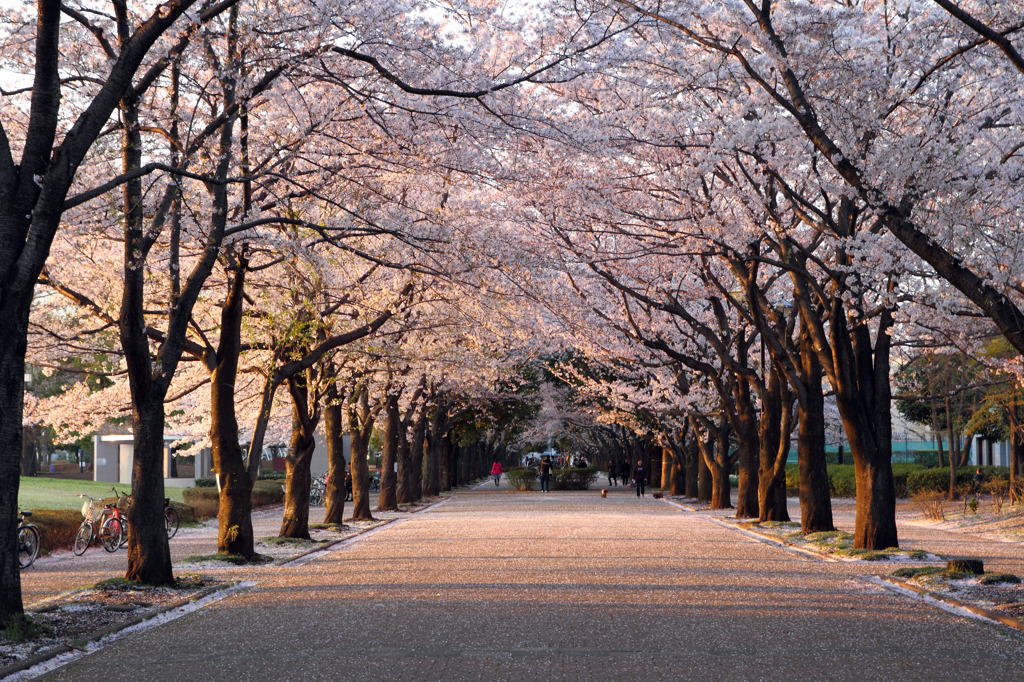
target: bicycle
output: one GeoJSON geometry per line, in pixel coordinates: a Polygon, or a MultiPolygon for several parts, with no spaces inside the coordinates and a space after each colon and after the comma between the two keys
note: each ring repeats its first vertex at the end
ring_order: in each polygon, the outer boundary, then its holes
{"type": "Polygon", "coordinates": [[[28,522],[28,518],[33,515],[31,511],[20,511],[21,517],[18,528],[18,542],[19,564],[21,569],[27,568],[33,564],[39,553],[40,541],[40,534],[37,526],[28,522]]]}
{"type": "Polygon", "coordinates": [[[325,505],[327,484],[327,473],[313,478],[311,483],[309,504],[312,506],[320,506],[325,505]]]}
{"type": "MultiPolygon", "coordinates": [[[[120,493],[113,487],[110,489],[114,492],[118,499],[116,506],[120,513],[119,516],[121,520],[123,529],[123,537],[119,545],[124,545],[127,541],[130,526],[126,515],[128,510],[132,503],[132,496],[126,493],[120,493]]],[[[170,498],[164,498],[164,513],[165,529],[168,539],[174,538],[180,526],[180,516],[178,512],[170,503],[170,498]]]]}
{"type": "Polygon", "coordinates": [[[375,493],[380,493],[380,478],[379,474],[372,476],[369,480],[369,491],[375,493]]]}
{"type": "Polygon", "coordinates": [[[76,535],[73,546],[73,551],[76,556],[82,556],[95,537],[107,552],[113,553],[121,546],[124,529],[121,518],[115,515],[115,505],[98,502],[90,496],[78,493],[78,497],[86,499],[82,508],[83,521],[76,535]]]}
{"type": "Polygon", "coordinates": [[[164,511],[165,529],[169,540],[176,535],[180,525],[180,517],[178,512],[171,504],[169,498],[164,498],[164,511]]]}

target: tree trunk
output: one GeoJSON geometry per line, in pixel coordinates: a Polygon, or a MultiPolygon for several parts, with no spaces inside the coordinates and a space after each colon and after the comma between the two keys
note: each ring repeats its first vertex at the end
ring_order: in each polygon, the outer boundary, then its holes
{"type": "Polygon", "coordinates": [[[697,435],[691,428],[688,434],[684,435],[683,450],[686,456],[685,477],[685,497],[696,499],[700,497],[700,478],[701,458],[696,439],[697,435]]]}
{"type": "Polygon", "coordinates": [[[398,431],[397,451],[398,467],[396,489],[396,497],[398,504],[408,504],[416,501],[413,495],[412,462],[412,457],[410,437],[407,427],[404,423],[398,431]]]}
{"type": "Polygon", "coordinates": [[[441,440],[440,434],[436,432],[432,418],[425,435],[425,445],[423,467],[423,497],[437,497],[440,492],[440,470],[439,463],[441,440]]]}
{"type": "Polygon", "coordinates": [[[876,319],[874,346],[868,322],[862,319],[851,329],[848,323],[847,311],[841,294],[832,297],[825,315],[813,305],[806,282],[793,271],[794,293],[802,316],[813,339],[813,347],[832,385],[854,462],[857,480],[857,511],[853,547],[860,549],[882,549],[899,546],[895,518],[895,495],[891,467],[892,438],[890,360],[891,340],[890,333],[894,323],[892,311],[884,308],[876,319]]]}
{"type": "Polygon", "coordinates": [[[33,425],[24,427],[22,436],[21,457],[21,476],[35,476],[38,472],[38,460],[35,446],[40,427],[33,425]]]}
{"type": "Polygon", "coordinates": [[[230,272],[229,292],[221,311],[221,335],[215,356],[208,348],[207,366],[213,365],[211,376],[211,423],[210,432],[213,467],[219,477],[220,487],[218,510],[218,552],[247,557],[254,557],[254,536],[251,519],[251,498],[253,481],[246,469],[239,441],[234,389],[236,382],[241,339],[241,324],[243,308],[243,292],[246,262],[243,257],[236,268],[230,272]]]}
{"type": "Polygon", "coordinates": [[[172,585],[174,581],[169,547],[164,518],[164,481],[163,477],[164,433],[164,415],[163,394],[142,402],[133,396],[134,409],[132,422],[134,437],[132,477],[133,502],[128,511],[131,532],[128,545],[128,565],[125,578],[148,585],[172,585]]]}
{"type": "Polygon", "coordinates": [[[710,509],[726,509],[731,508],[730,494],[731,490],[729,479],[731,463],[728,453],[728,428],[720,426],[716,433],[712,433],[708,440],[698,439],[698,443],[703,461],[710,473],[710,509]]]}
{"type": "Polygon", "coordinates": [[[415,424],[410,442],[410,465],[409,469],[410,483],[410,501],[420,500],[424,495],[424,463],[426,424],[426,419],[422,414],[415,424]]]}
{"type": "Polygon", "coordinates": [[[438,440],[438,449],[437,454],[439,491],[450,491],[452,488],[452,453],[453,449],[449,432],[443,432],[438,440]]]}
{"type": "Polygon", "coordinates": [[[662,453],[661,458],[661,488],[669,492],[670,495],[675,493],[671,492],[672,488],[677,487],[673,480],[673,465],[675,457],[670,446],[665,446],[661,448],[662,453]]]}
{"type": "MultiPolygon", "coordinates": [[[[314,425],[306,414],[301,414],[306,406],[301,404],[293,404],[293,424],[288,453],[285,459],[286,470],[284,515],[279,536],[283,538],[310,539],[308,526],[312,455],[315,449],[314,425]]],[[[296,382],[290,378],[290,386],[296,382]]],[[[303,385],[300,391],[306,390],[303,385]]]]}
{"type": "MultiPolygon", "coordinates": [[[[738,459],[739,465],[738,496],[735,515],[739,518],[758,517],[759,442],[758,437],[758,422],[748,383],[737,378],[735,407],[737,415],[736,436],[738,444],[738,459]]],[[[728,489],[728,477],[726,477],[726,489],[728,489]]]]}
{"type": "Polygon", "coordinates": [[[23,415],[25,360],[29,308],[32,298],[32,286],[26,293],[19,296],[20,292],[4,291],[0,303],[0,319],[10,321],[0,326],[0,479],[3,483],[0,487],[0,627],[4,626],[11,618],[24,612],[21,589],[17,542],[19,476],[24,434],[22,421],[23,415]]]}
{"type": "Polygon", "coordinates": [[[786,522],[790,520],[787,507],[785,480],[785,467],[789,448],[792,405],[792,397],[786,389],[777,367],[773,366],[768,372],[764,396],[762,400],[758,439],[759,448],[758,504],[759,522],[774,521],[786,522]]]}
{"type": "Polygon", "coordinates": [[[937,448],[938,463],[937,465],[940,469],[944,464],[944,454],[942,437],[938,422],[938,416],[934,401],[930,402],[931,412],[932,429],[937,448]]]}
{"type": "Polygon", "coordinates": [[[798,464],[800,477],[799,492],[801,511],[801,529],[803,533],[808,533],[834,530],[834,526],[825,452],[825,440],[824,397],[822,391],[823,374],[821,366],[810,345],[811,340],[802,321],[801,323],[799,375],[804,386],[803,400],[798,401],[798,464]]]}
{"type": "Polygon", "coordinates": [[[346,494],[346,463],[344,449],[344,431],[342,409],[337,391],[329,386],[324,411],[324,421],[328,463],[328,474],[325,504],[325,523],[330,524],[343,525],[346,494]]]}
{"type": "Polygon", "coordinates": [[[397,474],[396,469],[398,462],[399,433],[402,428],[401,416],[399,411],[398,396],[389,394],[386,398],[382,450],[382,458],[380,478],[380,493],[377,511],[398,511],[397,490],[397,474]]]}
{"type": "Polygon", "coordinates": [[[368,461],[369,443],[372,433],[374,420],[368,405],[367,386],[361,386],[356,389],[356,394],[348,405],[349,414],[351,445],[350,464],[353,492],[353,521],[369,521],[373,519],[370,509],[369,474],[368,461]]]}
{"type": "MultiPolygon", "coordinates": [[[[133,430],[132,503],[128,512],[130,527],[126,579],[149,585],[172,585],[174,580],[163,512],[164,497],[163,472],[164,399],[181,353],[180,347],[159,355],[160,366],[154,371],[145,319],[145,268],[146,248],[141,179],[136,178],[126,183],[122,190],[124,231],[123,277],[124,281],[118,325],[121,344],[126,363],[133,407],[132,424],[133,430]]],[[[121,106],[124,125],[122,135],[122,170],[129,171],[141,166],[142,150],[137,100],[127,92],[121,106]]],[[[180,343],[184,339],[186,321],[179,316],[169,324],[168,339],[180,343]]],[[[162,350],[169,350],[166,341],[162,350]]]]}

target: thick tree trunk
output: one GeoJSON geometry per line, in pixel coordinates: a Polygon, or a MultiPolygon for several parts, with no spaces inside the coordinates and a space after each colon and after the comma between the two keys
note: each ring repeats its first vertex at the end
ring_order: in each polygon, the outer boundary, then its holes
{"type": "Polygon", "coordinates": [[[691,429],[689,434],[684,436],[683,447],[683,451],[686,455],[685,476],[685,496],[690,498],[699,499],[699,491],[701,460],[700,454],[696,439],[697,435],[691,429]]]}
{"type": "Polygon", "coordinates": [[[411,444],[407,426],[403,423],[399,430],[397,444],[397,451],[398,467],[396,489],[396,500],[399,505],[415,502],[416,498],[413,496],[412,463],[411,444]]]}
{"type": "Polygon", "coordinates": [[[898,546],[895,507],[896,500],[891,465],[891,392],[889,374],[889,351],[888,332],[890,325],[884,322],[875,349],[871,348],[869,330],[863,325],[848,332],[845,328],[845,315],[831,315],[830,320],[835,329],[831,330],[833,349],[840,343],[849,343],[848,349],[853,357],[844,365],[844,372],[836,387],[836,397],[854,462],[857,487],[857,511],[855,525],[854,548],[883,549],[898,546]],[[848,375],[858,373],[858,382],[848,375]]]}
{"type": "Polygon", "coordinates": [[[409,468],[410,484],[410,501],[417,501],[425,495],[424,488],[424,481],[426,420],[422,415],[415,424],[410,442],[410,464],[409,468]]]}
{"type": "Polygon", "coordinates": [[[798,464],[800,476],[799,491],[801,510],[801,529],[803,533],[808,533],[834,530],[834,525],[825,454],[826,438],[825,434],[824,397],[822,391],[823,374],[821,366],[810,345],[811,341],[808,334],[802,330],[800,341],[801,346],[799,374],[805,389],[803,401],[798,402],[798,464]]]}
{"type": "Polygon", "coordinates": [[[439,471],[439,460],[440,438],[434,436],[431,428],[426,429],[422,473],[422,491],[424,497],[436,497],[440,494],[439,471]]]}
{"type": "Polygon", "coordinates": [[[649,448],[645,460],[648,463],[650,475],[648,483],[648,487],[652,489],[658,489],[662,488],[663,451],[660,447],[654,446],[649,448]]]}
{"type": "Polygon", "coordinates": [[[785,467],[789,449],[792,406],[792,397],[786,389],[776,367],[769,371],[765,395],[762,402],[758,437],[759,451],[758,505],[760,522],[773,521],[790,521],[786,502],[785,467]]]}
{"type": "Polygon", "coordinates": [[[397,496],[397,474],[399,437],[399,432],[402,428],[401,417],[398,404],[399,396],[388,394],[385,400],[385,416],[383,434],[381,470],[380,475],[380,492],[377,511],[397,511],[398,507],[397,496]]]}
{"type": "Polygon", "coordinates": [[[738,421],[736,432],[739,469],[736,514],[737,518],[750,518],[758,516],[758,459],[759,447],[757,418],[748,384],[744,381],[737,379],[739,386],[736,391],[735,407],[738,421]]]}
{"type": "MultiPolygon", "coordinates": [[[[146,329],[145,308],[145,269],[146,247],[141,179],[134,179],[125,184],[122,194],[125,230],[123,261],[124,286],[118,323],[120,340],[126,363],[133,408],[132,423],[134,436],[132,478],[133,502],[128,511],[130,526],[126,579],[149,585],[172,585],[174,580],[163,512],[164,397],[179,360],[187,322],[179,316],[173,321],[159,358],[160,366],[154,371],[146,329]],[[169,350],[168,343],[173,340],[176,345],[169,350]]],[[[122,169],[128,171],[141,166],[142,148],[137,101],[129,91],[122,102],[121,108],[124,125],[122,135],[122,169]]]]}
{"type": "Polygon", "coordinates": [[[246,469],[240,444],[235,406],[235,388],[241,339],[241,324],[243,308],[243,293],[246,262],[243,257],[237,268],[232,271],[228,294],[221,312],[221,334],[215,358],[207,358],[208,365],[213,364],[211,375],[211,425],[210,432],[213,466],[219,477],[220,487],[218,510],[218,552],[247,557],[254,557],[254,536],[251,519],[252,504],[251,499],[253,481],[246,469]]]}
{"type": "Polygon", "coordinates": [[[703,455],[698,445],[698,488],[697,501],[703,503],[711,503],[712,495],[714,485],[711,470],[703,456],[703,455]]]}
{"type": "Polygon", "coordinates": [[[40,427],[34,425],[24,427],[22,439],[21,453],[21,476],[35,476],[38,472],[38,460],[36,450],[36,443],[40,431],[40,427]]]}
{"type": "Polygon", "coordinates": [[[721,428],[706,441],[702,439],[697,440],[703,461],[709,472],[710,503],[711,509],[727,509],[732,507],[730,497],[731,489],[729,479],[731,466],[727,451],[728,447],[728,428],[721,428]]]}
{"type": "Polygon", "coordinates": [[[438,467],[438,480],[440,492],[449,491],[452,489],[452,460],[453,448],[449,432],[445,431],[439,438],[437,455],[438,467]]]}
{"type": "Polygon", "coordinates": [[[309,420],[299,417],[301,406],[293,405],[293,424],[288,453],[285,459],[286,472],[285,487],[285,504],[280,536],[284,538],[309,539],[309,504],[311,480],[311,468],[312,456],[315,449],[315,438],[309,420]]]}
{"type": "Polygon", "coordinates": [[[328,463],[328,474],[325,507],[325,523],[343,525],[346,494],[346,463],[344,449],[344,433],[342,409],[336,391],[329,391],[324,410],[324,421],[328,463]]]}
{"type": "Polygon", "coordinates": [[[133,502],[128,511],[131,532],[128,545],[128,563],[125,578],[148,585],[172,585],[174,581],[169,547],[164,518],[164,490],[163,467],[164,445],[164,414],[163,395],[159,394],[143,402],[133,396],[134,409],[132,422],[134,437],[132,479],[133,502]]]}
{"type": "Polygon", "coordinates": [[[350,465],[353,490],[353,521],[374,520],[370,510],[369,469],[368,461],[369,443],[373,431],[374,418],[370,410],[366,386],[358,386],[348,406],[351,443],[350,465]]]}
{"type": "Polygon", "coordinates": [[[659,480],[661,490],[668,490],[672,484],[672,463],[673,457],[667,448],[661,448],[659,480]]]}
{"type": "Polygon", "coordinates": [[[23,417],[25,360],[29,306],[32,299],[32,288],[20,297],[15,291],[5,291],[0,301],[0,319],[11,321],[0,326],[0,479],[3,483],[0,487],[0,628],[13,617],[24,612],[21,589],[17,544],[18,506],[20,459],[24,434],[22,422],[23,417]]]}

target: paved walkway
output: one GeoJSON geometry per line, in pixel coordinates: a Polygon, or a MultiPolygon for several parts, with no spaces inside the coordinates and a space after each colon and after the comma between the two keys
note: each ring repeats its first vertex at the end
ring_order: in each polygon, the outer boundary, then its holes
{"type": "Polygon", "coordinates": [[[54,673],[51,679],[72,680],[188,680],[695,679],[931,679],[1024,679],[1024,636],[957,616],[892,593],[857,577],[865,565],[816,561],[764,543],[647,497],[639,501],[629,490],[615,490],[604,500],[596,493],[525,494],[485,488],[458,494],[443,506],[392,525],[302,566],[260,569],[260,586],[166,625],[129,636],[54,673]]]}

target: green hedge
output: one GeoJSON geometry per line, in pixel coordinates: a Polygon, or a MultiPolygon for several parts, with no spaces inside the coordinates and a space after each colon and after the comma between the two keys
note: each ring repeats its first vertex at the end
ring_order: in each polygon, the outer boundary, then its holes
{"type": "MultiPolygon", "coordinates": [[[[828,464],[827,468],[830,492],[832,497],[856,497],[856,489],[855,468],[853,464],[828,464]]],[[[923,470],[920,465],[912,463],[898,463],[892,465],[894,484],[897,497],[906,497],[910,491],[909,478],[914,474],[923,470]]],[[[786,484],[788,489],[795,490],[799,488],[799,474],[798,465],[787,465],[786,476],[786,484]]]]}
{"type": "Polygon", "coordinates": [[[551,487],[556,490],[587,490],[592,483],[597,479],[600,471],[597,467],[579,468],[560,469],[552,471],[551,487]]]}
{"type": "MultiPolygon", "coordinates": [[[[910,493],[925,492],[947,492],[949,488],[949,468],[943,467],[924,469],[914,472],[908,479],[908,488],[910,493]]],[[[1004,467],[985,466],[981,468],[985,481],[1001,479],[1009,483],[1009,470],[1004,467]]],[[[956,479],[957,486],[964,487],[971,487],[977,467],[971,466],[957,468],[956,479]]]]}
{"type": "Polygon", "coordinates": [[[515,467],[508,470],[505,475],[511,485],[515,490],[526,491],[533,490],[533,485],[538,476],[537,470],[523,467],[515,467]]]}
{"type": "MultiPolygon", "coordinates": [[[[284,489],[279,481],[268,481],[258,480],[253,484],[252,499],[253,507],[267,506],[282,503],[284,499],[284,489]]],[[[194,487],[183,490],[183,497],[186,504],[196,507],[208,507],[211,502],[219,501],[219,493],[215,487],[194,487]]]]}

